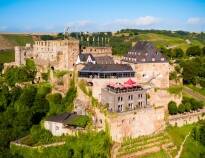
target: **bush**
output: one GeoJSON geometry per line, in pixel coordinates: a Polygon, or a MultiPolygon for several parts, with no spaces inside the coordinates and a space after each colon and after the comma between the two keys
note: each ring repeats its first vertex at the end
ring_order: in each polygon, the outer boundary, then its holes
{"type": "Polygon", "coordinates": [[[184,113],[185,111],[185,105],[184,104],[180,104],[178,107],[178,112],[180,113],[184,113]]]}
{"type": "Polygon", "coordinates": [[[176,103],[174,101],[170,101],[168,104],[168,108],[169,114],[174,115],[175,113],[176,115],[178,111],[176,103]]]}
{"type": "Polygon", "coordinates": [[[179,85],[175,86],[173,86],[168,88],[168,92],[171,94],[180,95],[182,91],[183,87],[181,85],[177,86],[179,85]]]}
{"type": "Polygon", "coordinates": [[[46,129],[42,129],[39,125],[33,125],[30,131],[32,139],[35,145],[37,143],[47,144],[51,142],[52,141],[52,137],[53,137],[51,133],[47,130],[46,129]]]}
{"type": "Polygon", "coordinates": [[[184,104],[185,108],[186,113],[187,112],[190,112],[191,108],[191,104],[188,102],[184,104]]]}

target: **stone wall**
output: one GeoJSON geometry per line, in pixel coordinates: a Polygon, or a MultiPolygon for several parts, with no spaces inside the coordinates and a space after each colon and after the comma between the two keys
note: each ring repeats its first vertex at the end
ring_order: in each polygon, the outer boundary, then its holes
{"type": "Polygon", "coordinates": [[[94,56],[112,56],[112,48],[110,47],[83,47],[81,51],[84,53],[90,53],[94,56]]]}
{"type": "Polygon", "coordinates": [[[187,113],[183,114],[179,114],[171,116],[170,115],[168,121],[170,125],[175,126],[181,127],[182,126],[188,124],[190,124],[198,122],[200,120],[204,120],[205,118],[205,109],[200,109],[202,110],[187,113]]]}
{"type": "Polygon", "coordinates": [[[142,63],[138,64],[135,64],[135,67],[136,77],[139,83],[140,82],[149,82],[153,87],[164,88],[168,88],[169,86],[169,63],[142,63]]]}
{"type": "Polygon", "coordinates": [[[66,70],[73,70],[73,68],[77,59],[77,57],[80,51],[79,48],[79,40],[70,39],[68,40],[58,40],[40,41],[36,41],[34,45],[33,46],[29,45],[28,45],[24,47],[15,47],[15,61],[17,65],[24,64],[25,64],[25,59],[28,58],[33,58],[37,64],[37,65],[48,66],[46,67],[51,66],[55,69],[66,70]]]}
{"type": "Polygon", "coordinates": [[[149,94],[148,101],[149,104],[155,107],[162,107],[162,105],[167,112],[168,107],[167,109],[167,107],[169,102],[171,101],[175,101],[177,104],[178,106],[181,103],[182,99],[182,94],[180,95],[171,94],[165,89],[158,89],[152,88],[150,89],[149,89],[147,93],[149,94]]]}
{"type": "Polygon", "coordinates": [[[165,129],[164,114],[164,109],[162,108],[155,109],[150,107],[151,108],[144,108],[139,110],[117,114],[113,116],[108,116],[108,118],[107,118],[110,130],[110,133],[113,141],[122,142],[123,138],[130,137],[136,137],[144,135],[148,135],[154,133],[159,132],[165,129]]]}

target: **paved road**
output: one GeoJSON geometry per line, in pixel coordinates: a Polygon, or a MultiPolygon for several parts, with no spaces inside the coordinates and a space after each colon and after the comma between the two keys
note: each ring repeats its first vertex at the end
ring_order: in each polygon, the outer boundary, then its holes
{"type": "Polygon", "coordinates": [[[192,89],[186,86],[183,86],[183,91],[184,93],[189,95],[198,100],[205,101],[205,96],[204,96],[197,92],[192,90],[192,89]]]}

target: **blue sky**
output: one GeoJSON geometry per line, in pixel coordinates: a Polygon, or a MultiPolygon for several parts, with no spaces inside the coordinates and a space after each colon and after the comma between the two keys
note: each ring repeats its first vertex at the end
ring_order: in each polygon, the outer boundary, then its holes
{"type": "Polygon", "coordinates": [[[114,31],[123,28],[154,29],[183,30],[199,32],[200,31],[205,31],[205,0],[0,0],[0,32],[62,32],[65,26],[70,26],[72,31],[114,31]]]}

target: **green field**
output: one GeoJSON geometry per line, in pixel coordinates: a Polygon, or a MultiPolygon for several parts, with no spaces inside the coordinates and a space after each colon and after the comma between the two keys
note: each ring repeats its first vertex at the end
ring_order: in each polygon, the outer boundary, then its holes
{"type": "Polygon", "coordinates": [[[157,47],[166,46],[164,47],[168,46],[169,47],[174,46],[184,49],[182,50],[186,50],[189,46],[194,45],[199,45],[201,48],[203,45],[200,41],[196,40],[190,40],[191,42],[191,44],[187,44],[186,39],[180,38],[182,37],[177,37],[160,34],[154,33],[140,33],[140,34],[135,36],[135,39],[138,40],[147,40],[152,42],[156,44],[157,47]]]}
{"type": "Polygon", "coordinates": [[[5,51],[0,51],[0,63],[5,63],[12,62],[16,59],[15,58],[14,50],[3,50],[5,51]]]}
{"type": "Polygon", "coordinates": [[[3,37],[13,45],[15,46],[19,45],[20,46],[25,46],[26,43],[33,43],[34,41],[31,35],[14,35],[10,34],[8,35],[2,35],[3,37]]]}
{"type": "Polygon", "coordinates": [[[201,158],[200,155],[200,153],[205,152],[205,147],[198,142],[196,141],[190,136],[190,138],[189,136],[185,144],[184,145],[183,152],[182,150],[181,158],[201,158]]]}

